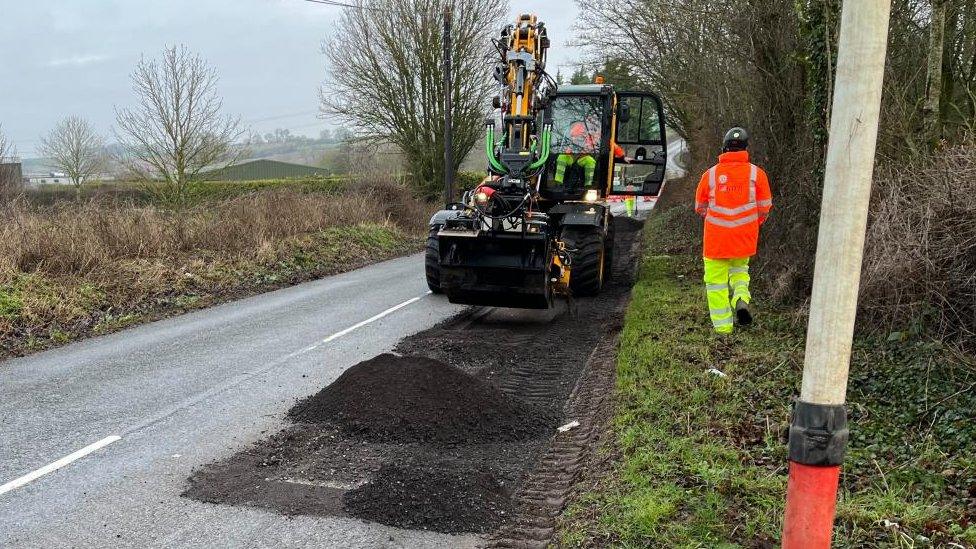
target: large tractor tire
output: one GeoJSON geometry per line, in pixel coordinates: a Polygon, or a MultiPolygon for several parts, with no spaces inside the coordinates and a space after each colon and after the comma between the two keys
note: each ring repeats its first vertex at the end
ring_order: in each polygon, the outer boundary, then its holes
{"type": "Polygon", "coordinates": [[[562,232],[562,239],[567,249],[571,251],[572,262],[571,267],[570,290],[575,297],[597,296],[603,285],[604,279],[605,252],[603,231],[598,227],[565,227],[562,232]]]}
{"type": "Polygon", "coordinates": [[[443,292],[440,283],[440,275],[439,254],[438,233],[441,226],[433,226],[430,230],[426,243],[425,264],[425,271],[427,284],[431,292],[435,294],[439,294],[443,292]]]}
{"type": "Polygon", "coordinates": [[[604,273],[603,275],[604,283],[612,279],[613,275],[613,264],[615,241],[615,219],[613,215],[608,215],[608,227],[604,247],[604,273]]]}

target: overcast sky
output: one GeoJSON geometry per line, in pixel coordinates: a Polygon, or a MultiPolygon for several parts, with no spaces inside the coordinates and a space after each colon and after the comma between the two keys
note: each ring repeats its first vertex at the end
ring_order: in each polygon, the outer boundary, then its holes
{"type": "MultiPolygon", "coordinates": [[[[263,133],[279,127],[312,136],[331,124],[317,118],[317,90],[326,77],[325,61],[320,51],[321,41],[329,36],[340,9],[299,0],[0,0],[0,123],[22,156],[33,156],[38,138],[66,115],[75,114],[88,118],[107,136],[114,122],[114,107],[133,103],[129,75],[143,53],[156,57],[165,46],[182,43],[202,55],[218,69],[226,113],[241,116],[250,129],[263,133]]],[[[536,12],[547,25],[554,44],[550,54],[550,72],[555,73],[554,65],[570,65],[580,54],[566,46],[577,11],[575,4],[564,0],[520,0],[517,9],[536,12]]]]}

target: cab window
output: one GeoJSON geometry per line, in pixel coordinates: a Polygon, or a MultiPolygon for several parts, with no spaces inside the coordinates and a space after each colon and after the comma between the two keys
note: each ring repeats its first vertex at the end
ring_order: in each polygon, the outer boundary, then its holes
{"type": "Polygon", "coordinates": [[[617,143],[635,143],[640,141],[639,135],[641,124],[641,97],[619,97],[619,110],[622,112],[628,112],[630,116],[624,121],[618,119],[617,138],[617,143]]]}
{"type": "Polygon", "coordinates": [[[611,185],[613,194],[650,196],[655,196],[659,193],[664,182],[667,161],[666,134],[663,124],[663,110],[659,99],[651,93],[637,93],[621,92],[618,97],[618,112],[616,134],[616,141],[630,160],[628,163],[618,162],[614,164],[611,185]]]}
{"type": "Polygon", "coordinates": [[[597,154],[602,137],[603,108],[601,98],[597,96],[564,96],[555,98],[552,103],[552,117],[553,129],[551,149],[553,154],[597,154]]]}

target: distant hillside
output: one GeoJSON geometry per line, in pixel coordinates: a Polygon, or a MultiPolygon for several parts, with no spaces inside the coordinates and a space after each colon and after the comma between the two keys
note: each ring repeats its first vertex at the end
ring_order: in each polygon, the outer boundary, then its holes
{"type": "Polygon", "coordinates": [[[312,166],[330,168],[322,164],[327,152],[338,147],[343,140],[352,137],[350,133],[344,130],[333,131],[323,131],[318,138],[292,134],[289,129],[278,129],[263,135],[253,134],[248,138],[247,153],[245,157],[249,160],[263,159],[294,163],[312,166]]]}
{"type": "Polygon", "coordinates": [[[44,158],[24,158],[22,161],[22,170],[25,175],[30,174],[37,174],[46,173],[56,170],[51,165],[50,159],[44,158]]]}
{"type": "MultiPolygon", "coordinates": [[[[335,149],[339,145],[329,142],[313,141],[309,143],[266,143],[252,144],[248,146],[242,162],[253,160],[272,160],[318,167],[328,167],[323,165],[323,161],[328,151],[335,149]]],[[[44,174],[59,170],[51,165],[51,160],[43,157],[36,157],[22,159],[22,169],[24,174],[44,174]]],[[[111,163],[109,171],[115,170],[114,163],[111,163]]]]}

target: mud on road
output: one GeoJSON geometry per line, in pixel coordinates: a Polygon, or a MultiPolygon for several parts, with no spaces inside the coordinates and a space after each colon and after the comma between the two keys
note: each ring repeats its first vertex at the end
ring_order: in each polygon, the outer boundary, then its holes
{"type": "Polygon", "coordinates": [[[222,461],[203,466],[190,477],[185,496],[205,502],[264,507],[286,514],[350,516],[398,527],[453,533],[485,533],[493,547],[544,545],[551,535],[554,516],[559,512],[588,453],[603,432],[614,381],[616,338],[633,281],[641,223],[618,217],[612,279],[599,297],[579,299],[546,312],[474,307],[440,325],[402,340],[394,352],[355,365],[318,393],[297,402],[287,415],[292,425],[222,461]],[[574,421],[580,425],[561,433],[555,428],[574,421]]]}

